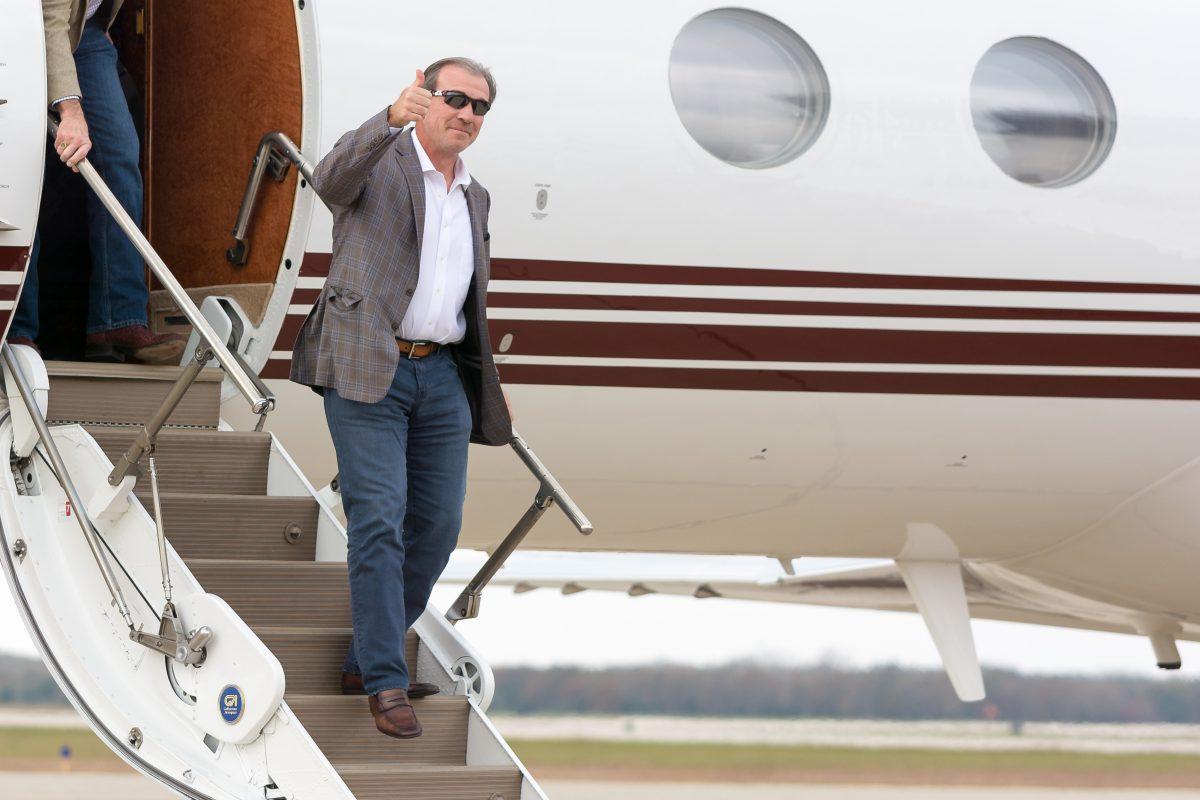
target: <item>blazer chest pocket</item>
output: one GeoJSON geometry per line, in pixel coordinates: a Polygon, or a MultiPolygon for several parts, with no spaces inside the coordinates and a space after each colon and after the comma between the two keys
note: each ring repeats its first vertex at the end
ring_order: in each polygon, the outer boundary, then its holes
{"type": "Polygon", "coordinates": [[[326,286],[326,293],[327,304],[336,311],[347,312],[354,310],[362,301],[362,295],[352,290],[343,287],[331,286],[326,286]]]}

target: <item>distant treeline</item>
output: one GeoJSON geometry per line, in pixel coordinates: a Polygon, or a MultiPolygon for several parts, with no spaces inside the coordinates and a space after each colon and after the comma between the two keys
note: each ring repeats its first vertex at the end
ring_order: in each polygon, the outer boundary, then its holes
{"type": "Polygon", "coordinates": [[[66,700],[40,660],[0,654],[0,704],[45,705],[66,704],[66,700]]]}
{"type": "Polygon", "coordinates": [[[648,666],[594,670],[572,667],[541,669],[514,667],[496,668],[497,690],[491,710],[512,713],[699,715],[799,718],[950,719],[990,718],[1017,721],[1200,723],[1200,681],[1175,678],[1164,680],[1118,676],[1093,677],[1024,675],[1007,670],[984,670],[988,700],[967,704],[957,700],[943,671],[885,667],[857,670],[834,666],[780,667],[754,663],[735,663],[720,667],[648,666]]]}
{"type": "MultiPolygon", "coordinates": [[[[1024,675],[1008,670],[984,670],[989,699],[968,705],[957,700],[943,671],[886,667],[858,670],[838,666],[784,667],[742,661],[719,667],[699,668],[666,664],[593,670],[579,667],[536,668],[496,667],[497,689],[492,711],[528,714],[649,714],[653,715],[905,719],[967,719],[990,718],[1017,721],[1200,723],[1200,681],[1177,678],[1162,680],[1116,676],[1085,677],[1024,675]]],[[[65,704],[65,700],[38,660],[0,655],[0,704],[65,704]]]]}

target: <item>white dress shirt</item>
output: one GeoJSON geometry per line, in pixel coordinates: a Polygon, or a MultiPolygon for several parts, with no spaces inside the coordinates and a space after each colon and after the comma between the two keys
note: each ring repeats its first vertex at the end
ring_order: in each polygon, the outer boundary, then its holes
{"type": "Polygon", "coordinates": [[[466,199],[466,190],[472,180],[461,157],[457,160],[453,182],[448,190],[444,176],[431,163],[414,130],[412,141],[423,172],[425,193],[425,215],[420,256],[418,283],[400,327],[399,335],[404,339],[433,341],[445,344],[461,341],[465,337],[466,327],[463,305],[474,274],[473,239],[466,199]]]}

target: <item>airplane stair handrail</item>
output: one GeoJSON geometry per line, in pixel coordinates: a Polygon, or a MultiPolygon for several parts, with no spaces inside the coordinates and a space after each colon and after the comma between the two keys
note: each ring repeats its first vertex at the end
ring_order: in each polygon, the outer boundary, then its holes
{"type": "Polygon", "coordinates": [[[290,163],[294,163],[305,180],[311,184],[314,166],[301,152],[298,146],[285,134],[280,131],[273,131],[264,135],[261,139],[253,159],[246,188],[232,233],[235,244],[226,251],[226,259],[237,267],[246,264],[249,249],[248,232],[264,175],[269,171],[274,181],[282,182],[286,177],[290,163]]]}
{"type": "Polygon", "coordinates": [[[502,542],[490,554],[488,559],[451,605],[445,616],[452,624],[464,619],[478,617],[483,589],[499,571],[512,553],[517,549],[548,508],[556,503],[580,533],[586,536],[593,532],[594,526],[550,471],[537,456],[515,429],[510,445],[524,464],[539,481],[539,488],[532,503],[502,542]]]}
{"type": "MultiPolygon", "coordinates": [[[[78,162],[77,169],[128,238],[201,338],[205,346],[220,363],[233,382],[250,404],[252,411],[261,417],[275,408],[275,397],[259,378],[250,374],[228,349],[143,234],[138,225],[128,214],[86,158],[78,162]]],[[[56,137],[58,126],[52,119],[48,119],[48,127],[51,137],[56,137]]]]}

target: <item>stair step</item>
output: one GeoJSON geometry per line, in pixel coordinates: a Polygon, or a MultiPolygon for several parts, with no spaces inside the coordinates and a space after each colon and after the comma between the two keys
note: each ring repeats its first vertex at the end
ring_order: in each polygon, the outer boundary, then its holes
{"type": "Polygon", "coordinates": [[[412,797],[424,800],[521,800],[522,775],[516,767],[474,766],[429,766],[413,767],[381,766],[373,764],[355,764],[339,767],[338,772],[359,800],[390,800],[401,797],[412,797]]]}
{"type": "MultiPolygon", "coordinates": [[[[268,463],[271,443],[268,433],[167,428],[160,431],[157,438],[156,457],[160,492],[266,495],[268,463]]],[[[99,425],[84,426],[114,464],[133,442],[137,434],[137,428],[99,425]]],[[[150,491],[147,460],[142,458],[143,476],[138,479],[135,491],[139,498],[148,498],[150,491]]]]}
{"type": "Polygon", "coordinates": [[[357,764],[465,765],[469,706],[466,698],[459,696],[437,696],[413,701],[413,706],[423,729],[422,735],[412,739],[398,740],[379,733],[369,712],[368,699],[364,696],[291,695],[286,702],[334,766],[357,764]]]}
{"type": "MultiPolygon", "coordinates": [[[[202,558],[286,561],[314,561],[319,504],[311,497],[280,497],[255,495],[160,492],[167,538],[185,560],[202,558]],[[299,539],[293,544],[285,537],[285,530],[293,524],[298,525],[299,539]]],[[[153,502],[144,502],[146,509],[153,517],[153,502]]],[[[148,478],[139,482],[146,485],[145,492],[149,496],[148,478]]]]}
{"type": "MultiPolygon", "coordinates": [[[[287,696],[300,695],[340,695],[340,674],[352,633],[351,628],[294,628],[260,627],[254,631],[280,661],[285,671],[287,696]]],[[[411,629],[405,639],[405,658],[412,674],[416,674],[418,638],[411,629]]]]}
{"type": "MultiPolygon", "coordinates": [[[[48,361],[46,366],[50,381],[48,419],[52,422],[78,422],[142,424],[151,418],[182,371],[183,367],[56,361],[48,361]]],[[[219,422],[222,371],[214,369],[205,369],[186,393],[169,420],[169,424],[203,426],[215,429],[219,422]]]]}
{"type": "Polygon", "coordinates": [[[347,565],[339,562],[242,561],[227,559],[192,559],[186,563],[206,591],[221,596],[254,630],[263,627],[287,627],[346,628],[351,627],[347,565]]]}

